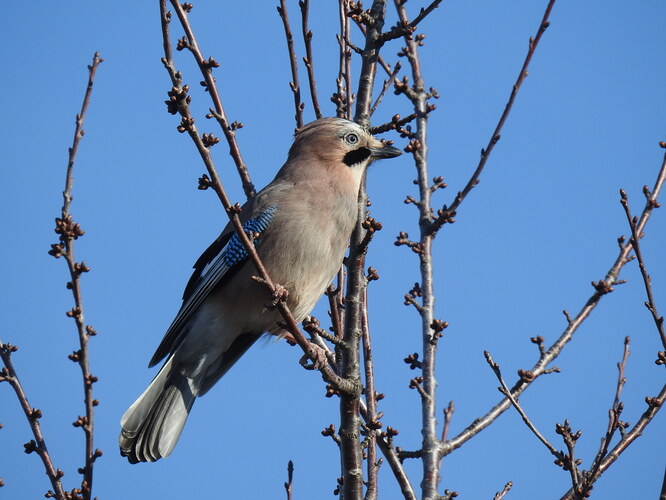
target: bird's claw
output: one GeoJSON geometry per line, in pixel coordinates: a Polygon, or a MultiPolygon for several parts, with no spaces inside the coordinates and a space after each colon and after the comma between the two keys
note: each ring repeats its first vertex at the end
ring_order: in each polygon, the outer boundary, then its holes
{"type": "Polygon", "coordinates": [[[275,284],[274,289],[272,295],[273,300],[272,300],[271,304],[273,308],[277,306],[280,302],[286,302],[289,294],[288,290],[280,284],[275,284]]]}
{"type": "Polygon", "coordinates": [[[327,354],[325,349],[315,344],[311,344],[309,353],[303,355],[299,361],[299,362],[305,369],[310,370],[319,370],[327,365],[328,361],[327,354]]]}

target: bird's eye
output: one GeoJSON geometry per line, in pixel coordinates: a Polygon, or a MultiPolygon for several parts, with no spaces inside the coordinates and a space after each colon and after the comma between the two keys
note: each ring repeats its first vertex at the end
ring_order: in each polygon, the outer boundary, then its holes
{"type": "Polygon", "coordinates": [[[358,143],[359,139],[358,135],[354,133],[350,133],[345,136],[345,140],[347,143],[352,145],[358,143]]]}

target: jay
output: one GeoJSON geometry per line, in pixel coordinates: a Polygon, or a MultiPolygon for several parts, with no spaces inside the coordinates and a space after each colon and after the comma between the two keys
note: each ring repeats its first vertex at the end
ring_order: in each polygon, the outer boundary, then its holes
{"type": "MultiPolygon", "coordinates": [[[[401,150],[379,141],[360,125],[342,118],[323,118],[306,125],[297,131],[286,161],[272,182],[244,204],[240,215],[244,230],[256,234],[253,243],[272,280],[288,290],[287,304],[297,322],[308,315],[339,269],[357,218],[357,200],[362,179],[369,164],[378,159],[397,157],[401,150]]],[[[277,310],[268,306],[265,287],[251,278],[256,272],[230,223],[195,263],[193,273],[185,288],[182,305],[149,363],[150,368],[166,358],[165,363],[143,394],[130,407],[121,418],[120,451],[131,463],[150,462],[169,456],[178,440],[195,399],[205,394],[249,348],[264,333],[279,335],[285,332],[277,325],[282,318],[277,310]]]]}

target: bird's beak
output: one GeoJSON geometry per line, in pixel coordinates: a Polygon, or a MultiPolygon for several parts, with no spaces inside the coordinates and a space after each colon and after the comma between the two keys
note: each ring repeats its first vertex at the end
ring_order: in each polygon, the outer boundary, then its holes
{"type": "Polygon", "coordinates": [[[401,155],[402,151],[395,147],[387,145],[383,145],[382,147],[373,147],[369,148],[371,155],[372,159],[380,159],[393,158],[401,155]]]}

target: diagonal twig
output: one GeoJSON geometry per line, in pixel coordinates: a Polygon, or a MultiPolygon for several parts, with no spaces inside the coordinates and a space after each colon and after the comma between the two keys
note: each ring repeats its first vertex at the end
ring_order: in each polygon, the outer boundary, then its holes
{"type": "MultiPolygon", "coordinates": [[[[372,116],[381,102],[388,89],[391,87],[396,78],[397,74],[400,70],[401,66],[399,62],[397,62],[394,69],[390,74],[388,79],[384,81],[382,88],[378,96],[372,106],[370,111],[370,115],[372,116]]],[[[377,133],[375,132],[371,132],[372,134],[377,133]]]]}
{"type": "Polygon", "coordinates": [[[384,42],[405,36],[408,36],[415,31],[419,23],[425,19],[432,11],[438,7],[442,0],[434,0],[425,8],[421,8],[419,14],[410,22],[403,20],[390,30],[382,34],[382,41],[384,42]]]}
{"type": "MultiPolygon", "coordinates": [[[[659,315],[653,296],[651,278],[647,272],[639,242],[643,235],[637,231],[635,218],[632,217],[626,192],[620,189],[621,203],[624,209],[631,230],[632,236],[630,240],[639,265],[648,300],[644,303],[646,307],[651,313],[662,342],[662,346],[666,349],[666,333],[664,330],[664,318],[659,315]]],[[[644,186],[643,192],[649,200],[650,191],[648,187],[644,186]]],[[[655,200],[647,202],[653,204],[655,209],[660,206],[655,200]]]]}
{"type": "Polygon", "coordinates": [[[47,475],[54,491],[49,492],[51,495],[59,500],[65,500],[66,496],[61,481],[63,473],[60,469],[56,469],[50,455],[38,420],[41,416],[41,411],[31,407],[14,367],[11,358],[11,354],[17,350],[17,347],[10,344],[4,344],[0,341],[0,356],[5,367],[0,372],[0,382],[7,381],[15,392],[22,409],[27,419],[34,437],[34,439],[24,445],[26,453],[36,452],[43,463],[47,475]]]}
{"type": "Polygon", "coordinates": [[[486,147],[481,150],[481,156],[478,165],[462,191],[459,191],[451,205],[440,210],[431,228],[433,232],[437,232],[445,223],[452,222],[455,215],[460,205],[469,193],[479,182],[479,178],[494,147],[500,139],[502,129],[510,113],[518,92],[523,82],[527,76],[527,70],[541,38],[543,34],[550,24],[548,19],[555,2],[555,0],[550,0],[548,4],[535,36],[530,38],[528,51],[515,83],[512,88],[511,94],[497,125],[496,126],[486,147]]]}
{"type": "Polygon", "coordinates": [[[527,426],[532,432],[556,458],[561,459],[561,453],[545,438],[531,421],[509,389],[501,374],[500,367],[493,359],[488,351],[484,351],[484,355],[488,364],[492,369],[501,385],[500,392],[506,396],[519,414],[527,426]]]}
{"type": "Polygon", "coordinates": [[[501,492],[496,492],[496,493],[493,498],[493,500],[502,500],[507,494],[511,489],[513,485],[513,481],[508,481],[501,492]]]}

